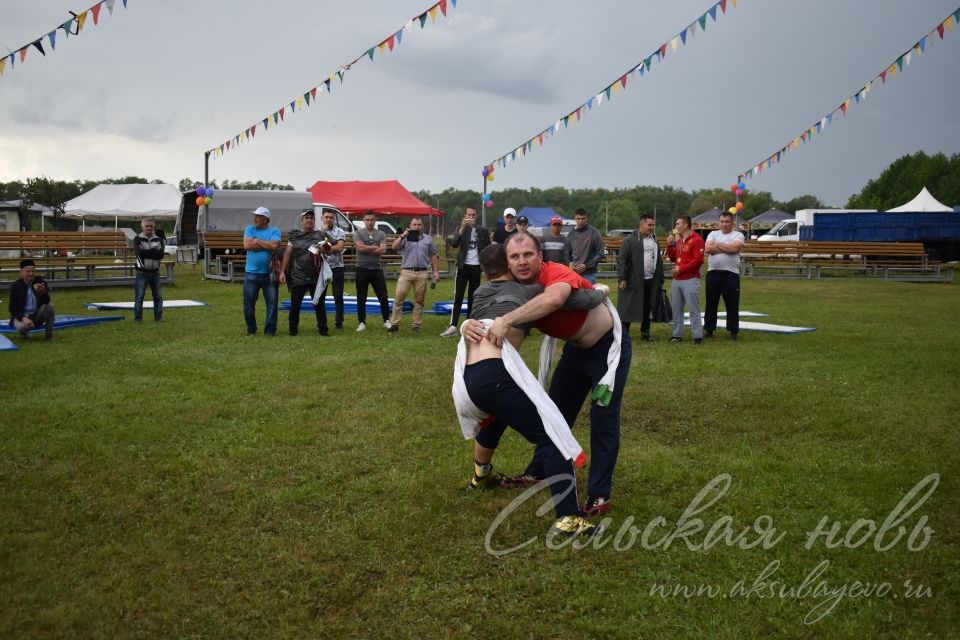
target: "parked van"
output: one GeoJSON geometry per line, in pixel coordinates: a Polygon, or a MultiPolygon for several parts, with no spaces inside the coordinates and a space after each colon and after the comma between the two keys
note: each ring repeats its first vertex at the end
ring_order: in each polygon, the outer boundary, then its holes
{"type": "MultiPolygon", "coordinates": [[[[388,235],[393,234],[395,235],[399,233],[396,228],[390,223],[386,221],[378,220],[375,223],[375,228],[382,231],[388,235]]],[[[365,226],[362,220],[353,220],[353,228],[357,230],[364,229],[365,226]]]]}

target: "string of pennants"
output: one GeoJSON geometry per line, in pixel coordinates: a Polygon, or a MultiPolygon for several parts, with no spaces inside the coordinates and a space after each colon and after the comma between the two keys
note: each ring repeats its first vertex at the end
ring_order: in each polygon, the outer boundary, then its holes
{"type": "Polygon", "coordinates": [[[445,18],[449,9],[457,6],[457,0],[440,0],[407,22],[399,29],[375,45],[370,47],[352,61],[344,65],[315,86],[280,107],[272,113],[215,147],[206,151],[206,155],[217,157],[237,148],[242,144],[253,140],[258,129],[266,131],[285,122],[285,118],[314,104],[324,93],[331,94],[336,79],[341,85],[345,74],[352,69],[354,65],[365,58],[372,61],[377,53],[384,56],[388,51],[393,52],[401,43],[405,35],[413,30],[419,22],[420,30],[424,28],[428,19],[435,24],[438,12],[445,18]]]}
{"type": "MultiPolygon", "coordinates": [[[[45,57],[44,40],[46,39],[51,51],[55,51],[58,33],[62,28],[65,39],[72,35],[79,35],[87,23],[88,18],[92,18],[93,24],[98,25],[102,9],[106,7],[111,17],[114,11],[116,0],[101,0],[80,14],[71,13],[72,17],[46,34],[26,44],[14,51],[0,58],[0,77],[5,72],[8,63],[12,71],[18,62],[22,65],[25,61],[28,53],[32,47],[45,57]]],[[[121,0],[125,9],[129,0],[121,0]]]]}
{"type": "Polygon", "coordinates": [[[609,101],[620,91],[627,89],[629,83],[650,72],[654,61],[662,65],[669,51],[675,54],[680,46],[686,46],[689,39],[693,38],[698,31],[705,32],[709,21],[715,23],[720,15],[726,14],[728,6],[737,7],[737,0],[720,0],[669,40],[660,45],[657,49],[582,104],[512,150],[487,164],[484,169],[486,178],[497,166],[504,167],[533,152],[534,148],[543,146],[546,140],[558,134],[561,129],[566,129],[576,123],[595,107],[599,107],[604,100],[609,101]]]}
{"type": "Polygon", "coordinates": [[[774,153],[738,176],[738,183],[744,179],[754,177],[782,162],[787,155],[809,142],[814,136],[822,133],[828,126],[832,125],[835,116],[848,114],[851,108],[867,98],[878,82],[882,85],[893,79],[908,66],[913,58],[917,58],[934,46],[937,39],[943,40],[945,32],[951,32],[960,21],[960,6],[954,12],[923,36],[908,49],[856,92],[844,100],[840,105],[794,137],[774,153]]]}

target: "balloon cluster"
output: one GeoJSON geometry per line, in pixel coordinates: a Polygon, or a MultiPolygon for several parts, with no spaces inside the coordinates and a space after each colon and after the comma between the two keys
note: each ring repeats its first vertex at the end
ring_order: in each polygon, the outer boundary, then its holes
{"type": "MultiPolygon", "coordinates": [[[[482,171],[482,175],[485,179],[485,181],[494,181],[494,165],[487,165],[482,171]]],[[[489,209],[493,207],[494,205],[491,195],[486,192],[482,194],[482,199],[485,207],[489,209]]]]}
{"type": "Polygon", "coordinates": [[[214,194],[214,189],[210,187],[199,186],[195,189],[197,194],[196,203],[199,206],[210,205],[214,194]]]}
{"type": "Polygon", "coordinates": [[[746,191],[746,184],[742,181],[736,184],[731,184],[730,189],[735,195],[737,199],[735,206],[729,208],[728,212],[732,215],[736,215],[741,212],[744,206],[742,201],[746,191]]]}

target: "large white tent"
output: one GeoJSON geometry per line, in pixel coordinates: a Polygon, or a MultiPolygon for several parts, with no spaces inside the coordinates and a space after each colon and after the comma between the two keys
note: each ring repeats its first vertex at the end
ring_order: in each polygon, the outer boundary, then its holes
{"type": "Polygon", "coordinates": [[[64,217],[88,219],[138,220],[148,216],[160,219],[176,219],[179,212],[182,196],[177,187],[169,184],[131,184],[113,185],[103,184],[65,203],[64,217]]]}
{"type": "Polygon", "coordinates": [[[941,203],[933,196],[929,192],[924,186],[920,192],[914,199],[907,203],[898,207],[888,210],[888,212],[953,212],[952,208],[941,203]]]}

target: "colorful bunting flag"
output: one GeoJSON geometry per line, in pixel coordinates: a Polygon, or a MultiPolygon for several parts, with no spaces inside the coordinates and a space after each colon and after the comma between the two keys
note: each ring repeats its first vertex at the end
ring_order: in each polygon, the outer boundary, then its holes
{"type": "MultiPolygon", "coordinates": [[[[290,102],[273,113],[274,127],[283,122],[287,106],[292,113],[311,105],[311,99],[315,104],[318,93],[331,93],[331,84],[335,74],[341,85],[347,71],[351,70],[354,64],[366,57],[372,61],[378,51],[382,55],[388,50],[392,52],[401,42],[404,30],[413,29],[414,21],[419,20],[421,29],[425,26],[428,15],[434,23],[438,10],[446,18],[449,6],[456,7],[457,3],[452,0],[440,0],[424,11],[405,23],[403,27],[395,31],[375,45],[366,49],[362,54],[349,63],[342,66],[335,72],[307,91],[297,96],[290,102]]],[[[232,150],[229,139],[225,142],[206,151],[204,155],[217,157],[217,151],[232,150]]],[[[234,136],[235,143],[233,147],[239,146],[241,135],[245,136],[248,141],[255,135],[255,124],[248,129],[234,136]]],[[[268,131],[270,115],[261,121],[264,129],[268,131]]],[[[109,2],[112,6],[113,0],[101,0],[101,4],[109,2]]],[[[124,0],[125,7],[128,0],[124,0]]]]}
{"type": "MultiPolygon", "coordinates": [[[[517,150],[523,157],[536,146],[543,146],[544,137],[558,134],[561,124],[565,129],[578,120],[595,105],[599,107],[605,99],[609,102],[613,94],[627,88],[628,76],[637,73],[641,76],[650,71],[654,57],[662,64],[665,58],[668,45],[675,53],[680,45],[687,45],[687,32],[694,33],[695,25],[699,23],[701,31],[705,31],[707,14],[716,22],[716,11],[721,2],[725,6],[729,0],[720,0],[668,41],[662,43],[658,48],[600,91],[596,93],[585,102],[559,119],[550,127],[533,136],[507,153],[486,165],[491,166],[498,165],[505,166],[508,162],[516,160],[517,150]]],[[[736,2],[732,2],[732,6],[736,8],[736,2]]],[[[724,15],[727,9],[722,8],[724,15]]]]}
{"type": "MultiPolygon", "coordinates": [[[[807,129],[800,137],[796,137],[779,150],[755,166],[761,166],[766,163],[768,169],[782,159],[782,155],[792,147],[796,150],[802,137],[804,143],[812,137],[814,129],[817,133],[822,132],[832,122],[833,114],[839,111],[842,115],[846,115],[853,104],[859,104],[872,90],[874,82],[879,78],[882,84],[886,83],[887,79],[893,80],[898,72],[903,72],[904,66],[909,66],[912,54],[920,55],[928,45],[932,45],[935,40],[932,35],[936,32],[942,40],[945,29],[951,31],[956,18],[960,13],[960,7],[922,37],[882,70],[859,90],[843,101],[838,108],[822,117],[813,127],[807,129]]],[[[738,182],[744,178],[751,177],[757,173],[753,169],[749,169],[738,176],[738,182]]],[[[736,7],[736,0],[731,0],[732,6],[736,7]]]]}
{"type": "MultiPolygon", "coordinates": [[[[19,54],[21,64],[26,59],[27,51],[31,46],[35,48],[46,58],[46,52],[43,45],[43,38],[48,39],[51,51],[56,51],[56,38],[58,30],[63,29],[66,37],[79,34],[85,24],[88,15],[92,15],[94,25],[98,25],[101,9],[105,5],[112,17],[115,0],[101,0],[83,12],[64,22],[44,35],[22,46],[0,59],[0,75],[2,75],[8,58],[10,62],[10,68],[13,69],[16,61],[14,55],[19,54]],[[76,24],[76,31],[72,30],[76,24]]],[[[124,0],[124,8],[128,2],[124,0]]]]}

